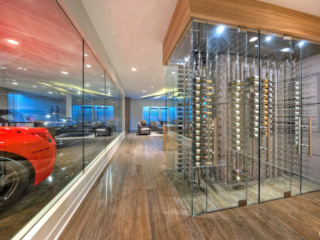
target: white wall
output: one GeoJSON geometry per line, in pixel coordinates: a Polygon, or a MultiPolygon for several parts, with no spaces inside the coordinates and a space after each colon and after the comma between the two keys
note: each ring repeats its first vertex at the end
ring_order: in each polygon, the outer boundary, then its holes
{"type": "Polygon", "coordinates": [[[165,105],[165,100],[160,100],[156,102],[156,100],[154,99],[149,100],[149,99],[142,100],[138,99],[131,99],[130,110],[130,130],[137,131],[137,123],[141,121],[142,117],[142,107],[145,106],[160,106],[164,107],[165,105]]]}

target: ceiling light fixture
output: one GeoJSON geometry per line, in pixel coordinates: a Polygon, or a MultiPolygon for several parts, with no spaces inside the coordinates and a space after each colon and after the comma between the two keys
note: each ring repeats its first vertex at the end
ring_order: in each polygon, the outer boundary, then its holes
{"type": "Polygon", "coordinates": [[[50,94],[52,94],[52,92],[47,92],[50,94]]]}
{"type": "Polygon", "coordinates": [[[259,39],[257,38],[259,37],[253,37],[248,41],[253,42],[259,39]]]}
{"type": "Polygon", "coordinates": [[[298,44],[300,47],[304,45],[304,41],[300,41],[298,44]]]}
{"type": "Polygon", "coordinates": [[[155,79],[152,80],[155,81],[155,79]]]}
{"type": "Polygon", "coordinates": [[[18,83],[17,82],[13,82],[12,84],[17,85],[18,83]]]}
{"type": "Polygon", "coordinates": [[[153,86],[150,87],[153,88],[153,86]]]}
{"type": "Polygon", "coordinates": [[[91,68],[91,65],[87,64],[89,65],[86,65],[86,67],[91,68]]]}
{"type": "Polygon", "coordinates": [[[175,74],[175,72],[172,72],[172,74],[175,74]]]}
{"type": "Polygon", "coordinates": [[[62,74],[67,74],[69,73],[65,71],[61,71],[62,74]]]}
{"type": "Polygon", "coordinates": [[[33,86],[31,87],[37,88],[37,86],[33,86]]]}
{"type": "Polygon", "coordinates": [[[223,26],[219,26],[217,29],[217,33],[220,34],[223,32],[225,27],[223,26]]]}
{"type": "Polygon", "coordinates": [[[142,91],[145,92],[145,90],[142,91]]]}
{"type": "Polygon", "coordinates": [[[3,39],[9,43],[16,45],[20,44],[17,42],[17,41],[9,39],[3,39]]]}
{"type": "Polygon", "coordinates": [[[152,56],[156,55],[154,54],[156,53],[152,53],[152,56]]]}
{"type": "Polygon", "coordinates": [[[269,37],[266,37],[266,41],[270,41],[271,40],[271,36],[267,36],[269,37]]]}
{"type": "Polygon", "coordinates": [[[132,68],[132,71],[136,71],[136,68],[132,68]]]}
{"type": "Polygon", "coordinates": [[[89,56],[86,54],[84,54],[84,56],[89,56]]]}
{"type": "Polygon", "coordinates": [[[81,94],[81,92],[78,92],[78,94],[81,94]]]}

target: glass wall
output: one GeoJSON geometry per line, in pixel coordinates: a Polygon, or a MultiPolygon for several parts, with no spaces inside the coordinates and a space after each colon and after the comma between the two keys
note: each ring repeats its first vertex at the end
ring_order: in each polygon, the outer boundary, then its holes
{"type": "Polygon", "coordinates": [[[0,239],[10,239],[29,222],[34,223],[38,221],[41,216],[40,212],[46,212],[83,173],[90,165],[122,131],[122,95],[110,79],[94,54],[73,26],[55,1],[16,1],[2,0],[0,4],[0,166],[0,222],[1,230],[0,239]]]}
{"type": "Polygon", "coordinates": [[[316,147],[318,143],[318,84],[320,80],[319,67],[320,45],[263,31],[219,24],[197,20],[193,20],[187,29],[184,36],[178,44],[166,69],[166,105],[168,109],[175,109],[176,115],[167,115],[168,123],[166,137],[166,168],[170,177],[192,215],[197,215],[222,209],[247,205],[292,196],[311,191],[320,190],[319,157],[316,147]]]}

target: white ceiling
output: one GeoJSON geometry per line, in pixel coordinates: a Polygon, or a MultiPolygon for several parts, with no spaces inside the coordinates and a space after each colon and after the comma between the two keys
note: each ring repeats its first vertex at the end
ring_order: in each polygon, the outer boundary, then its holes
{"type": "MultiPolygon", "coordinates": [[[[81,1],[111,60],[125,89],[127,97],[136,98],[163,90],[165,86],[165,69],[162,65],[162,44],[177,2],[177,0],[81,0],[81,1]],[[132,72],[131,68],[137,68],[136,72],[132,72]]],[[[262,0],[262,1],[320,16],[320,0],[262,0]]]]}
{"type": "Polygon", "coordinates": [[[288,8],[299,11],[307,13],[318,16],[320,16],[320,0],[261,0],[259,1],[265,2],[276,5],[288,8]]]}
{"type": "Polygon", "coordinates": [[[81,0],[84,7],[109,56],[126,91],[126,97],[139,98],[144,95],[153,93],[164,89],[165,68],[162,64],[162,44],[177,2],[177,0],[81,0]],[[131,68],[136,68],[137,72],[133,72],[131,68]]]}

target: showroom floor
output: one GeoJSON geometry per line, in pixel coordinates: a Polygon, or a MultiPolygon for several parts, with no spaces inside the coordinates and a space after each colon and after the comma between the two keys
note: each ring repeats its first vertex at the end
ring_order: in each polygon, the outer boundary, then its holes
{"type": "Polygon", "coordinates": [[[272,201],[240,208],[236,208],[207,214],[191,218],[189,212],[184,204],[165,170],[164,152],[162,148],[162,137],[138,136],[134,133],[129,133],[112,158],[105,170],[98,179],[68,224],[59,239],[192,239],[318,239],[320,227],[320,191],[290,198],[272,201]]]}
{"type": "MultiPolygon", "coordinates": [[[[30,220],[47,204],[78,174],[83,170],[83,138],[74,138],[70,139],[56,138],[57,144],[57,154],[53,173],[47,179],[36,186],[29,186],[20,197],[20,199],[3,211],[1,211],[0,218],[0,240],[5,240],[10,238],[30,220]]],[[[85,163],[86,167],[105,147],[105,146],[111,142],[121,133],[115,131],[114,136],[93,138],[95,137],[85,138],[85,163]]]]}

